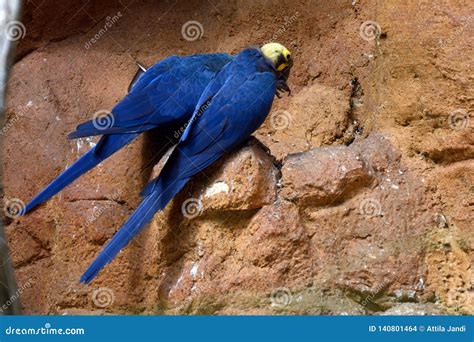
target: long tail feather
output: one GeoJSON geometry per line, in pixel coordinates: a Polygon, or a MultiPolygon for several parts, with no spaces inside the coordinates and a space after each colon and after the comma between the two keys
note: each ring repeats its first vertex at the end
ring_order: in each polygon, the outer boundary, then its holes
{"type": "Polygon", "coordinates": [[[131,142],[138,134],[122,134],[120,135],[111,135],[103,136],[99,141],[97,145],[76,161],[40,192],[27,204],[24,213],[28,212],[40,204],[48,200],[72,182],[104,160],[124,146],[131,142]]]}
{"type": "Polygon", "coordinates": [[[155,183],[154,191],[148,194],[129,218],[107,244],[93,262],[89,266],[80,279],[80,282],[87,284],[91,282],[104,266],[113,260],[120,250],[126,246],[153,217],[156,212],[164,208],[174,196],[187,183],[188,179],[174,181],[170,184],[163,182],[159,176],[155,183]]]}

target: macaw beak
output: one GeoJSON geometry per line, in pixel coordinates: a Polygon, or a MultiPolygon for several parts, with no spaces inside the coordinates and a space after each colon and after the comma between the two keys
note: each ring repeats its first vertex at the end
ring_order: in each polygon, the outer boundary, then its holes
{"type": "Polygon", "coordinates": [[[286,63],[286,67],[281,71],[280,76],[281,77],[283,77],[285,81],[287,81],[289,77],[291,69],[293,65],[293,60],[291,59],[286,63]]]}
{"type": "Polygon", "coordinates": [[[285,63],[286,65],[277,75],[278,78],[277,83],[277,97],[281,97],[279,93],[278,92],[287,92],[289,97],[291,94],[291,90],[288,85],[287,81],[289,77],[291,69],[293,65],[293,60],[291,59],[285,63]]]}

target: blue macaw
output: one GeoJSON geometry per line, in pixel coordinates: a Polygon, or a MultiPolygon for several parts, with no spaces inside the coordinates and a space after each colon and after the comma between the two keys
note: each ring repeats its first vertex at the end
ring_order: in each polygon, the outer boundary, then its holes
{"type": "Polygon", "coordinates": [[[285,47],[276,43],[269,43],[260,48],[245,49],[221,70],[205,89],[198,102],[192,117],[178,143],[165,164],[159,176],[150,182],[141,193],[144,198],[135,211],[107,244],[81,277],[80,282],[89,283],[107,263],[111,261],[121,249],[125,247],[152,218],[158,210],[162,210],[193,176],[200,172],[217,160],[225,153],[234,149],[247,140],[250,136],[264,121],[270,111],[274,97],[278,91],[289,91],[286,81],[292,64],[291,54],[285,47]]]}
{"type": "Polygon", "coordinates": [[[96,118],[103,121],[90,120],[78,126],[76,130],[69,135],[70,139],[98,135],[103,135],[95,146],[63,172],[28,203],[22,213],[23,214],[49,199],[83,174],[135,139],[141,132],[157,128],[164,135],[171,135],[178,128],[183,126],[191,117],[202,92],[219,70],[234,58],[227,54],[219,53],[217,54],[204,54],[189,56],[171,56],[157,63],[147,70],[142,65],[138,64],[140,69],[135,76],[129,87],[129,93],[105,116],[96,118]]]}

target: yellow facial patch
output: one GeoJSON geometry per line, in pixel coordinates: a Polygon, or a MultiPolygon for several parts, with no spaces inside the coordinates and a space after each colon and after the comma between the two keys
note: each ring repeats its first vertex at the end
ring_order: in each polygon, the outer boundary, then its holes
{"type": "Polygon", "coordinates": [[[285,69],[288,65],[285,63],[281,63],[276,69],[277,71],[281,71],[285,69]]]}
{"type": "Polygon", "coordinates": [[[291,58],[291,54],[288,49],[287,49],[282,45],[278,43],[268,43],[261,47],[261,50],[264,56],[268,58],[273,64],[273,65],[277,71],[281,71],[287,67],[289,62],[291,58]]]}

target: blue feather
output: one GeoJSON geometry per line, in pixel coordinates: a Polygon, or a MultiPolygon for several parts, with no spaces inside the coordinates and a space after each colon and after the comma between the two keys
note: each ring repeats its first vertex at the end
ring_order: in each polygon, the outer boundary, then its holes
{"type": "Polygon", "coordinates": [[[77,138],[96,135],[103,135],[97,146],[79,159],[31,200],[26,207],[25,213],[49,199],[83,174],[91,169],[130,142],[141,132],[156,128],[163,134],[173,133],[174,128],[184,125],[191,116],[202,92],[218,71],[234,57],[225,54],[205,54],[183,57],[173,56],[167,58],[151,67],[134,82],[130,92],[113,109],[109,117],[111,125],[103,128],[92,120],[79,125],[76,130],[70,134],[68,138],[77,138]]]}
{"type": "Polygon", "coordinates": [[[276,90],[276,78],[272,67],[258,49],[248,49],[237,55],[233,61],[224,67],[205,89],[199,100],[189,124],[180,141],[169,157],[159,176],[150,182],[142,192],[143,200],[135,211],[114,236],[89,267],[81,278],[81,282],[89,283],[107,263],[109,263],[152,218],[157,211],[164,209],[171,199],[183,188],[190,178],[203,170],[217,160],[225,153],[233,149],[248,139],[251,134],[262,124],[270,110],[276,90]]]}
{"type": "Polygon", "coordinates": [[[93,262],[89,266],[81,277],[79,281],[87,284],[94,279],[94,278],[105,265],[112,261],[119,251],[127,245],[153,217],[157,211],[163,209],[172,198],[186,183],[188,179],[184,180],[174,181],[170,184],[165,184],[158,182],[154,191],[145,197],[137,208],[120,229],[107,244],[93,262]]]}
{"type": "Polygon", "coordinates": [[[138,134],[123,134],[121,135],[108,135],[101,138],[95,147],[90,150],[76,161],[32,199],[25,207],[25,212],[28,212],[38,205],[44,202],[56,194],[79,177],[100,163],[114,153],[132,141],[138,134]]]}

